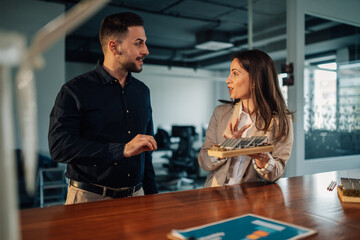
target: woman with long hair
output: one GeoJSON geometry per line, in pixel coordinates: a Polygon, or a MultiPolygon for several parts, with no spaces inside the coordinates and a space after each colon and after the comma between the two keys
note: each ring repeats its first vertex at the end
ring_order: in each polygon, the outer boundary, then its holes
{"type": "Polygon", "coordinates": [[[288,110],[279,86],[276,69],[273,60],[265,53],[259,50],[246,50],[235,53],[230,68],[230,74],[226,81],[230,97],[234,101],[230,101],[216,107],[211,118],[206,134],[206,137],[198,158],[200,166],[209,173],[205,183],[205,187],[236,184],[246,182],[268,181],[273,182],[279,179],[284,173],[287,160],[290,158],[293,140],[293,132],[292,125],[293,113],[288,110]],[[219,158],[208,155],[208,149],[214,145],[221,143],[227,138],[246,138],[253,136],[268,136],[269,143],[274,145],[274,151],[228,158],[219,158]]]}

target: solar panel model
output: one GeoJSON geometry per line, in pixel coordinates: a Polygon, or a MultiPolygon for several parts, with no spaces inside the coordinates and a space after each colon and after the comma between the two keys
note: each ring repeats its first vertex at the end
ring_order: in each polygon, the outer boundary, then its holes
{"type": "Polygon", "coordinates": [[[208,149],[208,155],[217,157],[222,158],[238,156],[243,155],[253,154],[265,152],[270,152],[274,150],[274,146],[268,143],[268,136],[253,136],[249,138],[229,139],[225,139],[225,141],[220,144],[217,144],[208,149]]]}
{"type": "Polygon", "coordinates": [[[337,189],[339,198],[340,198],[342,202],[360,203],[360,179],[358,178],[341,178],[340,180],[340,184],[337,189]]]}

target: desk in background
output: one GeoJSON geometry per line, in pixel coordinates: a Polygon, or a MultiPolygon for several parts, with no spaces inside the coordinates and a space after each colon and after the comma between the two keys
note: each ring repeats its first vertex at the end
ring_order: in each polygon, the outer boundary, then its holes
{"type": "Polygon", "coordinates": [[[166,239],[166,234],[173,229],[182,229],[205,224],[248,213],[252,213],[282,221],[318,230],[318,234],[307,239],[357,239],[360,234],[360,204],[352,203],[341,203],[335,191],[327,191],[327,187],[332,179],[339,182],[340,177],[347,177],[360,178],[360,169],[346,171],[332,172],[280,179],[276,184],[266,185],[255,183],[201,189],[106,201],[87,203],[68,206],[55,206],[46,208],[21,210],[21,232],[24,240],[33,239],[39,240],[46,239],[128,239],[166,239]]]}

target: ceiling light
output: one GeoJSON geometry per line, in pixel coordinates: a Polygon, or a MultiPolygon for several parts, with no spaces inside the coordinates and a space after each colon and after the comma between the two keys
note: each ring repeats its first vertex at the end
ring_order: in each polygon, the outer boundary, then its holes
{"type": "Polygon", "coordinates": [[[214,51],[216,51],[228,48],[233,47],[233,44],[231,43],[225,42],[213,41],[209,40],[211,41],[204,42],[196,45],[195,47],[198,49],[214,51]]]}
{"type": "Polygon", "coordinates": [[[225,32],[213,31],[204,31],[196,34],[196,39],[197,43],[194,48],[205,50],[216,51],[228,48],[233,47],[233,43],[230,43],[229,38],[230,40],[230,34],[225,32]]]}

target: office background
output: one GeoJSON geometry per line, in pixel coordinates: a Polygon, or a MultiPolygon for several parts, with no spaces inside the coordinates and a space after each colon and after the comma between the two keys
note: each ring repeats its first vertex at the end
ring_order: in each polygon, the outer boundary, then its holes
{"type": "MultiPolygon", "coordinates": [[[[38,110],[39,153],[44,156],[49,156],[47,138],[49,114],[61,85],[77,75],[93,68],[99,52],[96,51],[97,31],[102,17],[112,12],[129,11],[137,12],[144,18],[150,54],[142,72],[134,75],[150,86],[155,132],[159,127],[170,132],[173,125],[193,125],[198,135],[197,148],[201,143],[203,132],[219,99],[228,99],[226,84],[231,52],[248,47],[248,33],[253,35],[252,47],[267,51],[274,60],[281,74],[281,64],[293,62],[294,85],[282,87],[290,109],[296,111],[294,129],[295,138],[292,156],[287,167],[286,176],[295,176],[326,171],[348,169],[359,167],[359,132],[360,74],[358,62],[360,58],[359,49],[360,41],[358,8],[360,10],[360,1],[352,0],[340,2],[333,0],[286,0],[252,0],[251,23],[248,19],[248,1],[216,1],[185,0],[181,1],[158,1],[156,6],[150,1],[114,1],[85,24],[51,47],[44,55],[46,63],[44,68],[35,72],[38,110]],[[229,35],[227,41],[232,43],[233,47],[215,52],[197,49],[196,45],[208,40],[225,41],[217,36],[219,32],[229,35]],[[209,37],[205,39],[197,38],[205,29],[209,37]],[[248,32],[248,25],[253,26],[252,32],[248,32]],[[217,19],[212,23],[212,16],[217,19]],[[353,98],[345,99],[345,95],[353,98]]],[[[2,2],[0,12],[0,29],[10,32],[14,31],[24,35],[30,45],[35,33],[48,22],[73,6],[78,1],[51,1],[18,0],[2,2]]],[[[17,136],[17,148],[21,149],[21,145],[17,136]]]]}

